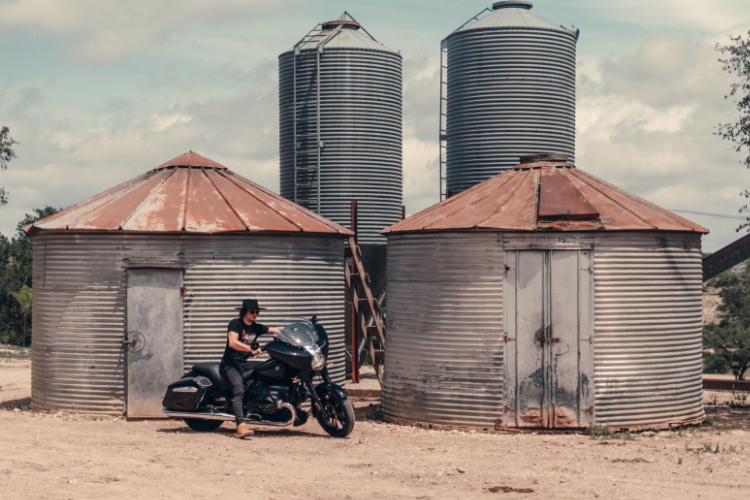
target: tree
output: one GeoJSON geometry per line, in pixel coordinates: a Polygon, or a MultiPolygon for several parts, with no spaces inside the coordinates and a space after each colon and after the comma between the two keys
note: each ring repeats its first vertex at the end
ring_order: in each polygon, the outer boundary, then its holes
{"type": "Polygon", "coordinates": [[[724,288],[719,294],[723,302],[717,309],[724,315],[719,324],[706,324],[703,329],[703,357],[704,371],[716,373],[732,372],[737,380],[743,380],[745,371],[750,367],[750,263],[747,263],[744,271],[730,279],[726,279],[724,288]]]}
{"type": "Polygon", "coordinates": [[[33,253],[32,238],[21,231],[23,227],[55,213],[57,209],[47,206],[40,209],[34,209],[32,214],[27,214],[17,225],[18,233],[16,238],[10,239],[0,233],[0,342],[16,344],[26,344],[28,327],[33,323],[33,319],[14,295],[23,291],[24,287],[28,287],[30,292],[32,285],[32,263],[33,253]]]}
{"type": "MultiPolygon", "coordinates": [[[[10,160],[15,157],[15,153],[11,146],[18,143],[9,136],[9,128],[4,126],[0,128],[0,170],[4,170],[7,169],[7,165],[10,160]]],[[[7,204],[7,193],[4,188],[0,188],[0,206],[7,204]]]]}
{"type": "Polygon", "coordinates": [[[27,319],[32,310],[32,288],[24,284],[23,287],[17,292],[12,292],[11,294],[16,300],[20,306],[22,311],[24,324],[23,325],[23,335],[22,346],[25,347],[26,343],[26,331],[27,319]]]}
{"type": "MultiPolygon", "coordinates": [[[[724,139],[735,143],[737,153],[748,148],[748,156],[741,162],[750,169],[750,30],[747,37],[740,36],[730,36],[730,44],[721,46],[717,44],[716,49],[723,55],[728,57],[718,59],[723,64],[722,69],[734,77],[735,81],[730,85],[730,91],[724,99],[734,98],[739,115],[736,122],[719,124],[716,134],[724,139]]],[[[742,223],[737,229],[737,231],[750,226],[750,216],[747,221],[742,223]]],[[[746,190],[740,194],[746,198],[750,198],[750,191],[746,190]]],[[[739,212],[747,212],[749,206],[745,205],[739,212]]]]}

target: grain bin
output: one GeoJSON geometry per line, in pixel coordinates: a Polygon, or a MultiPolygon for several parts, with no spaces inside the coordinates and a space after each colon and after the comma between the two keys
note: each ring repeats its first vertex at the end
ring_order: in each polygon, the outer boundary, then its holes
{"type": "Polygon", "coordinates": [[[705,418],[702,400],[701,333],[702,299],[701,237],[708,230],[579,170],[562,155],[535,155],[523,158],[522,163],[383,231],[388,237],[389,298],[382,406],[388,420],[475,428],[576,428],[598,425],[631,429],[654,428],[698,422],[705,418]]]}
{"type": "Polygon", "coordinates": [[[281,195],[346,227],[350,226],[351,200],[359,203],[359,243],[364,244],[384,244],[386,239],[377,232],[401,219],[402,195],[402,58],[400,54],[380,44],[346,12],[340,19],[320,24],[290,50],[279,55],[280,155],[280,177],[281,195]]]}
{"type": "Polygon", "coordinates": [[[573,162],[575,151],[575,90],[577,30],[572,31],[548,21],[530,11],[533,2],[521,0],[497,2],[446,37],[441,44],[441,67],[446,64],[447,74],[441,73],[441,113],[445,113],[445,122],[441,119],[441,170],[445,159],[447,190],[455,194],[514,166],[521,155],[554,151],[566,153],[573,162]]]}
{"type": "Polygon", "coordinates": [[[273,193],[192,151],[118,186],[25,228],[34,241],[34,342],[32,350],[32,399],[36,408],[145,417],[162,416],[161,402],[166,386],[197,362],[220,360],[226,341],[226,327],[242,298],[255,297],[267,308],[260,321],[273,326],[285,317],[317,315],[330,334],[336,382],[344,382],[344,272],[343,241],[350,231],[273,193]]]}

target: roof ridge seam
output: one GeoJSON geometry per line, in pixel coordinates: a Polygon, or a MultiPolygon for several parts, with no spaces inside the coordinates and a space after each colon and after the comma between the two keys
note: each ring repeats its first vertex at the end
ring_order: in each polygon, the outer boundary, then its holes
{"type": "Polygon", "coordinates": [[[120,226],[121,231],[141,208],[156,194],[177,171],[177,168],[174,168],[172,172],[163,179],[160,183],[131,213],[120,226]]]}
{"type": "MultiPolygon", "coordinates": [[[[305,232],[301,225],[298,224],[291,220],[287,217],[272,208],[272,207],[235,181],[232,179],[227,179],[231,182],[236,185],[241,189],[249,194],[259,202],[267,207],[279,215],[290,223],[299,228],[301,232],[305,232]]],[[[227,177],[224,172],[219,172],[220,175],[227,177]]]]}
{"type": "Polygon", "coordinates": [[[181,231],[186,231],[186,225],[188,209],[189,205],[192,168],[192,167],[188,166],[188,170],[186,182],[185,198],[185,202],[182,217],[181,231]]]}
{"type": "MultiPolygon", "coordinates": [[[[630,213],[643,222],[656,230],[660,229],[659,228],[631,210],[626,207],[612,197],[605,193],[600,190],[597,190],[604,196],[611,201],[622,208],[624,210],[630,213]]],[[[571,174],[575,176],[575,177],[594,189],[597,189],[585,180],[582,176],[583,174],[579,175],[578,176],[578,172],[571,174]]],[[[600,181],[597,177],[586,174],[584,175],[588,175],[597,181],[600,181]]],[[[610,188],[612,187],[605,182],[604,184],[610,188]]]]}
{"type": "MultiPolygon", "coordinates": [[[[334,230],[338,233],[342,233],[339,229],[331,225],[328,220],[319,214],[300,205],[292,202],[288,200],[260,185],[233,172],[230,172],[233,176],[241,179],[253,185],[265,194],[291,209],[300,211],[313,218],[324,225],[334,230]]],[[[291,221],[281,214],[280,215],[294,224],[301,228],[299,225],[291,221]]],[[[248,191],[233,180],[232,181],[242,189],[248,191]]],[[[271,208],[268,204],[259,200],[260,201],[271,208]]]]}
{"type": "MultiPolygon", "coordinates": [[[[228,206],[238,219],[242,225],[244,225],[246,230],[250,230],[250,226],[243,219],[231,204],[221,190],[206,172],[205,173],[204,167],[200,167],[202,172],[206,177],[217,192],[221,197],[227,206],[228,206]]],[[[219,170],[212,169],[217,172],[219,170]]]]}

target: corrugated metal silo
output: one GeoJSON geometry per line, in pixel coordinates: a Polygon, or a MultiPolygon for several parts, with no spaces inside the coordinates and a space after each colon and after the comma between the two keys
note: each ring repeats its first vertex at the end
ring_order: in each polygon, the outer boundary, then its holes
{"type": "Polygon", "coordinates": [[[561,157],[536,155],[518,166],[384,230],[388,238],[389,296],[382,406],[388,420],[463,427],[583,428],[592,425],[608,425],[613,428],[640,429],[700,422],[703,418],[701,345],[702,335],[702,280],[701,237],[708,230],[581,171],[561,157]]]}
{"type": "Polygon", "coordinates": [[[279,55],[280,151],[280,183],[281,195],[346,227],[350,226],[351,200],[359,203],[359,242],[363,244],[384,244],[386,239],[377,232],[401,219],[402,195],[402,56],[380,44],[346,13],[339,20],[322,23],[296,44],[293,50],[279,55]]]}
{"type": "Polygon", "coordinates": [[[514,166],[521,155],[556,151],[567,154],[573,162],[575,151],[575,101],[576,45],[578,33],[554,24],[531,12],[532,1],[498,1],[444,39],[441,45],[441,61],[447,53],[447,76],[441,73],[441,182],[443,163],[447,190],[455,194],[514,166]]]}
{"type": "Polygon", "coordinates": [[[197,362],[220,361],[226,341],[226,326],[242,298],[255,297],[267,309],[258,320],[271,326],[290,316],[318,316],[331,338],[332,377],[339,383],[344,383],[344,306],[345,294],[343,241],[351,232],[229,171],[226,167],[190,152],[136,178],[26,228],[33,236],[34,260],[34,313],[32,359],[32,398],[37,408],[146,417],[161,416],[161,402],[166,386],[197,362]],[[166,301],[140,304],[135,300],[144,287],[166,301]]]}

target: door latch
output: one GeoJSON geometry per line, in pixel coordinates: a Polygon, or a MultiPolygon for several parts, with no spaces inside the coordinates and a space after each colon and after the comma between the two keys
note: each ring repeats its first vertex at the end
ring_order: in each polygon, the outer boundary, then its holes
{"type": "Polygon", "coordinates": [[[133,340],[122,340],[121,343],[123,348],[133,348],[137,345],[137,340],[135,339],[131,339],[133,340]]]}
{"type": "Polygon", "coordinates": [[[560,338],[556,337],[552,337],[550,338],[546,337],[542,337],[541,340],[541,344],[543,345],[546,343],[555,343],[560,342],[560,338]]]}

